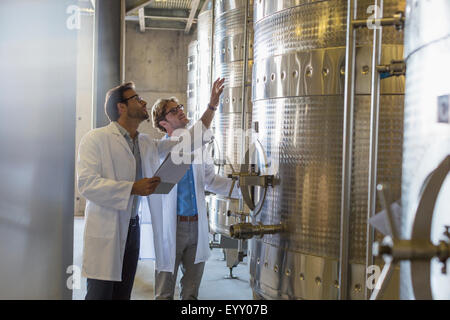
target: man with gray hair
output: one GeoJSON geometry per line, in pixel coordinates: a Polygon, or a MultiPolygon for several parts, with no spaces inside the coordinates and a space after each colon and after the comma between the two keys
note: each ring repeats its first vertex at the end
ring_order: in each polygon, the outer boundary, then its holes
{"type": "MultiPolygon", "coordinates": [[[[109,90],[106,96],[105,111],[111,123],[104,127],[92,130],[83,137],[80,143],[77,164],[77,183],[80,194],[87,199],[84,241],[82,275],[87,278],[87,290],[86,299],[130,299],[140,251],[140,231],[138,211],[142,200],[146,200],[151,214],[154,231],[153,239],[147,239],[155,242],[155,248],[164,240],[162,216],[162,202],[161,195],[153,194],[161,179],[153,176],[159,166],[160,158],[167,154],[179,141],[155,140],[137,130],[140,123],[150,117],[146,108],[147,103],[137,94],[133,82],[128,82],[109,90]]],[[[207,109],[199,122],[202,132],[210,126],[215,111],[207,109]]],[[[212,96],[217,102],[224,86],[214,86],[212,96]]],[[[157,262],[162,253],[156,249],[155,253],[157,262]]]]}

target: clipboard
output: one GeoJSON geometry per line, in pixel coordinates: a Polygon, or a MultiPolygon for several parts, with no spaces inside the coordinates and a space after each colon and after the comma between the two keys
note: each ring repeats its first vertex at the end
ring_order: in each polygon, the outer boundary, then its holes
{"type": "Polygon", "coordinates": [[[156,188],[153,194],[168,194],[172,189],[184,176],[191,165],[193,161],[194,156],[192,153],[190,156],[190,163],[186,164],[187,163],[175,164],[172,160],[171,153],[168,154],[157,170],[153,176],[161,177],[161,182],[156,188]]]}

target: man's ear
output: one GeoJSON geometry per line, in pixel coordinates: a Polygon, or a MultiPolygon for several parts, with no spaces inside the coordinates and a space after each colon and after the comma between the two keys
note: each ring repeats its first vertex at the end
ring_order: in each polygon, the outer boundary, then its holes
{"type": "Polygon", "coordinates": [[[167,126],[171,125],[167,122],[168,121],[162,120],[160,122],[159,120],[159,125],[166,129],[166,133],[167,131],[167,126]]]}
{"type": "Polygon", "coordinates": [[[118,102],[117,105],[117,109],[119,117],[120,117],[123,112],[126,112],[126,106],[127,108],[126,104],[122,103],[123,102],[118,102]]]}

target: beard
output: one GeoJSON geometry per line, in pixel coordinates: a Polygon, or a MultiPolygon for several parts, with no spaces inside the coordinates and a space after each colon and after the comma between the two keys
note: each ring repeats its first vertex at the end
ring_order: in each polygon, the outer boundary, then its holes
{"type": "Polygon", "coordinates": [[[137,110],[133,111],[128,110],[127,113],[128,118],[137,119],[145,120],[149,119],[149,115],[148,113],[141,110],[137,110]]]}

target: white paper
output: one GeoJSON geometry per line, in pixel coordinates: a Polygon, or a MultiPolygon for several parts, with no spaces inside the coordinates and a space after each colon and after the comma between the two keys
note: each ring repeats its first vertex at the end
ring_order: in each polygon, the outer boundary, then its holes
{"type": "MultiPolygon", "coordinates": [[[[369,219],[369,223],[377,230],[383,234],[392,236],[388,226],[389,226],[388,216],[387,218],[386,210],[382,210],[369,219]]],[[[401,213],[402,209],[397,200],[396,202],[392,203],[390,207],[391,212],[394,225],[397,235],[400,235],[401,217],[401,213]]]]}

